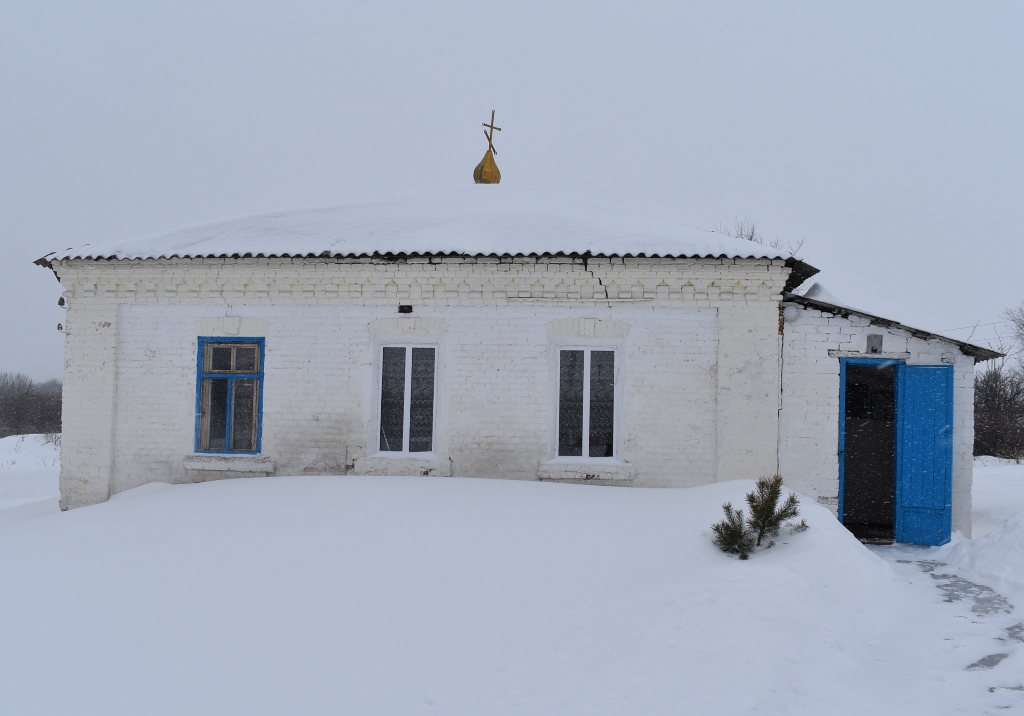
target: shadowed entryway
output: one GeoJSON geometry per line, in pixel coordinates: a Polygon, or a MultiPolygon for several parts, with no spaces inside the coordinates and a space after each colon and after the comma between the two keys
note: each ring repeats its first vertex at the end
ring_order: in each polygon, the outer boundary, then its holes
{"type": "Polygon", "coordinates": [[[896,364],[891,362],[864,364],[850,362],[845,367],[845,387],[843,459],[843,523],[859,539],[867,541],[891,542],[895,535],[896,456],[895,389],[896,364]]]}

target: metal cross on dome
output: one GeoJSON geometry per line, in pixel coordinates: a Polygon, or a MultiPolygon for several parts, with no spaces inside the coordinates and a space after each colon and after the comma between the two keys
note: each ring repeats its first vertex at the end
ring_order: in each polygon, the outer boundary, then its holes
{"type": "Polygon", "coordinates": [[[492,139],[493,137],[493,131],[501,131],[501,128],[494,125],[495,115],[495,110],[492,110],[492,118],[490,124],[486,123],[482,123],[482,126],[490,129],[490,133],[485,129],[484,133],[488,140],[489,147],[489,151],[496,155],[496,151],[494,147],[492,139]]]}

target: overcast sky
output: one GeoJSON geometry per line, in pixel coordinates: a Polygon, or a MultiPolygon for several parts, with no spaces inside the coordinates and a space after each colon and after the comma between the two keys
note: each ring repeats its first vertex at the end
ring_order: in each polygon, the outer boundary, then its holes
{"type": "MultiPolygon", "coordinates": [[[[821,282],[846,303],[932,331],[1000,321],[1002,310],[1024,298],[1024,2],[691,3],[434,2],[430,3],[109,2],[61,3],[0,1],[0,369],[24,372],[39,380],[61,376],[60,287],[52,274],[31,262],[51,250],[89,242],[134,237],[219,218],[289,208],[334,205],[377,195],[467,181],[487,146],[479,126],[496,108],[498,160],[504,183],[554,187],[580,206],[655,216],[706,229],[747,216],[770,238],[803,243],[802,257],[822,270],[821,282]]],[[[983,343],[1004,325],[978,327],[973,340],[983,343]]]]}

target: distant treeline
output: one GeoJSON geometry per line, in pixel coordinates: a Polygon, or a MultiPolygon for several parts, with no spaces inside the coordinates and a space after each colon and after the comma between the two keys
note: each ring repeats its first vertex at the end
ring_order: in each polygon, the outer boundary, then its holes
{"type": "Polygon", "coordinates": [[[1004,311],[1004,317],[1011,326],[1012,336],[1007,338],[1000,337],[998,348],[1007,357],[989,362],[975,377],[975,455],[989,455],[1007,459],[1024,460],[1024,301],[1017,307],[1004,311]]]}
{"type": "Polygon", "coordinates": [[[975,378],[975,435],[974,454],[1019,460],[1024,459],[1024,366],[1004,363],[996,365],[977,374],[975,378]]]}
{"type": "Polygon", "coordinates": [[[58,379],[37,384],[24,374],[0,372],[0,438],[12,435],[34,433],[57,433],[61,432],[62,384],[58,379]]]}

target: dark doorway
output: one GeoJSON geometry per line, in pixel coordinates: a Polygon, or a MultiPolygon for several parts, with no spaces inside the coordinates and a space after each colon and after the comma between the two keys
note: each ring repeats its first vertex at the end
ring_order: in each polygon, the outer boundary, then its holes
{"type": "Polygon", "coordinates": [[[896,446],[895,421],[895,363],[876,363],[872,364],[847,362],[845,368],[843,436],[841,457],[843,469],[842,522],[858,539],[875,542],[892,542],[895,531],[896,446]]]}

